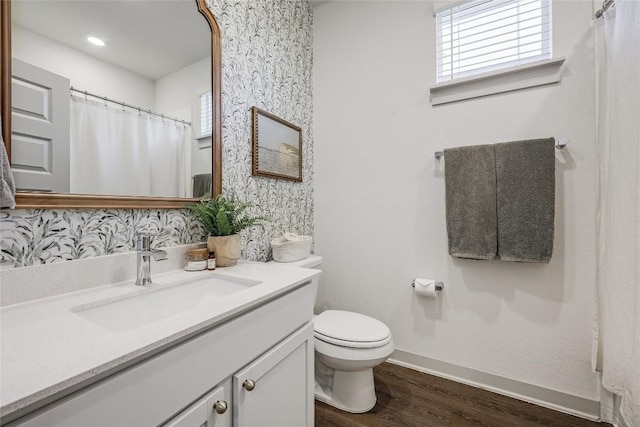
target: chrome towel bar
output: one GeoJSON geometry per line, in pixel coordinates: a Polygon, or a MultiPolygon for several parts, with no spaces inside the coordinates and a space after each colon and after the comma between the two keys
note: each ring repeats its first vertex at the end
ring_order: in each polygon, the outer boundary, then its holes
{"type": "MultiPolygon", "coordinates": [[[[554,138],[555,140],[555,147],[558,149],[562,149],[566,147],[569,143],[569,139],[565,138],[554,138]]],[[[440,159],[444,157],[444,151],[437,151],[434,153],[434,157],[439,160],[440,159]]]]}

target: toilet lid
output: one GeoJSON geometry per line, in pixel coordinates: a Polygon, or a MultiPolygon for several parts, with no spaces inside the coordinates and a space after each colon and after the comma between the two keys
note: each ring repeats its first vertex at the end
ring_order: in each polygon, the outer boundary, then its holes
{"type": "Polygon", "coordinates": [[[390,330],[385,324],[373,318],[362,314],[338,310],[328,310],[315,317],[314,322],[314,331],[317,338],[330,343],[347,347],[376,347],[384,345],[391,340],[390,330]]]}

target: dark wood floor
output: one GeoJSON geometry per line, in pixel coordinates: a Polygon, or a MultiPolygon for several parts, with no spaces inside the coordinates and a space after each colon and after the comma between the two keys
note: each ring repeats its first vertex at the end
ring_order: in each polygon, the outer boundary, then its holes
{"type": "Polygon", "coordinates": [[[517,427],[549,426],[560,427],[603,427],[611,425],[593,422],[497,394],[388,363],[385,363],[374,369],[377,400],[375,407],[369,412],[364,414],[352,414],[341,411],[323,403],[316,401],[315,408],[315,427],[374,427],[378,426],[397,427],[482,426],[517,427]]]}

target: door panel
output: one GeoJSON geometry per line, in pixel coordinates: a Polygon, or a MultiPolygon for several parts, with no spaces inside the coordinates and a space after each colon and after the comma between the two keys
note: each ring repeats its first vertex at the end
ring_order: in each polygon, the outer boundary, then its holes
{"type": "Polygon", "coordinates": [[[52,173],[51,162],[51,148],[52,140],[30,136],[20,135],[14,135],[12,139],[12,146],[14,147],[12,151],[12,167],[17,168],[47,173],[52,173]]]}
{"type": "Polygon", "coordinates": [[[60,192],[69,192],[70,126],[70,101],[69,96],[70,80],[19,60],[13,58],[12,69],[12,146],[11,165],[17,189],[29,191],[60,192]]]}
{"type": "Polygon", "coordinates": [[[12,110],[14,113],[28,116],[46,121],[50,121],[51,115],[51,94],[49,88],[38,85],[33,82],[20,80],[20,77],[14,76],[12,83],[12,96],[16,98],[12,101],[12,110]]]}

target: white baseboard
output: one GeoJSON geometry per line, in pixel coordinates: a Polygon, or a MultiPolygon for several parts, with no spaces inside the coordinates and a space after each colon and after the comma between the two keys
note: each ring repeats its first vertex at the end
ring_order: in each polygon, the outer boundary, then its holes
{"type": "Polygon", "coordinates": [[[615,413],[614,409],[615,405],[615,395],[604,388],[601,383],[601,375],[602,374],[598,373],[599,392],[600,402],[600,418],[601,422],[605,422],[614,425],[618,427],[615,421],[615,413]]]}
{"type": "Polygon", "coordinates": [[[621,401],[621,397],[613,394],[613,414],[611,423],[615,427],[630,427],[626,422],[623,417],[620,411],[621,401]]]}
{"type": "Polygon", "coordinates": [[[395,350],[388,362],[395,364],[490,391],[503,395],[579,417],[594,421],[600,421],[600,402],[580,397],[488,373],[401,350],[395,350]]]}

